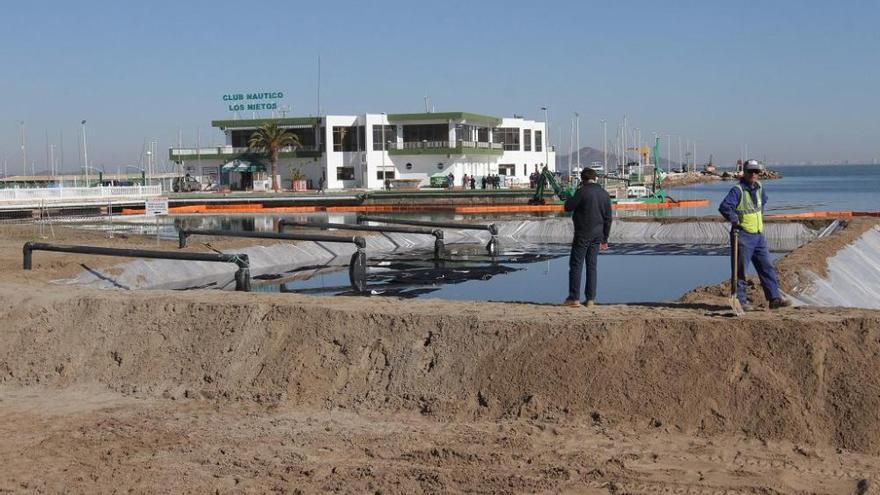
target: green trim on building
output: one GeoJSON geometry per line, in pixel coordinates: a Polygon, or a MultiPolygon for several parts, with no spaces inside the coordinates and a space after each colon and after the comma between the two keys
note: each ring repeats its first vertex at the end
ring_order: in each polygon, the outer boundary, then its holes
{"type": "MultiPolygon", "coordinates": [[[[218,159],[231,161],[254,155],[245,153],[215,153],[196,155],[189,154],[185,155],[178,155],[169,150],[169,160],[177,162],[184,161],[193,162],[191,161],[218,159]]],[[[279,158],[318,158],[323,155],[323,151],[303,150],[289,152],[279,152],[279,158]]]]}
{"type": "Polygon", "coordinates": [[[252,119],[216,120],[211,121],[211,126],[223,129],[228,128],[255,128],[268,123],[275,123],[281,126],[306,125],[315,126],[321,123],[321,117],[293,117],[289,118],[274,118],[252,119]]]}
{"type": "Polygon", "coordinates": [[[398,122],[428,120],[440,120],[444,121],[451,120],[462,120],[485,123],[493,125],[501,125],[501,119],[497,117],[465,112],[439,112],[435,113],[416,113],[394,114],[388,114],[387,118],[389,122],[398,122]]]}
{"type": "Polygon", "coordinates": [[[474,148],[459,146],[456,147],[442,148],[419,148],[391,149],[387,150],[389,155],[485,155],[500,156],[505,152],[501,149],[481,148],[474,148]]]}

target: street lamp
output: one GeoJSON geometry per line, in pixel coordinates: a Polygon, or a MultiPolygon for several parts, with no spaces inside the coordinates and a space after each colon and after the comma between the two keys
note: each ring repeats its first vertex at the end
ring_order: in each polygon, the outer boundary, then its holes
{"type": "Polygon", "coordinates": [[[576,161],[577,173],[580,173],[581,166],[580,159],[580,143],[579,120],[579,113],[575,112],[576,128],[575,133],[576,131],[576,161]]]}
{"type": "Polygon", "coordinates": [[[603,140],[604,138],[603,145],[604,159],[603,170],[603,174],[607,175],[607,146],[608,142],[607,137],[607,122],[604,118],[600,121],[603,125],[603,140]]]}
{"type": "Polygon", "coordinates": [[[382,145],[382,170],[383,172],[382,183],[383,188],[387,179],[387,172],[385,160],[385,156],[386,152],[385,129],[386,113],[382,111],[382,120],[381,125],[382,131],[381,135],[382,145]]]}
{"type": "Polygon", "coordinates": [[[84,165],[86,169],[86,178],[87,188],[89,181],[88,170],[89,164],[87,150],[87,143],[86,126],[87,120],[81,120],[82,131],[83,147],[84,161],[84,165]]]}
{"type": "Polygon", "coordinates": [[[545,123],[544,138],[545,162],[545,167],[549,167],[549,132],[550,128],[549,123],[549,107],[544,106],[540,109],[544,111],[545,123]]]}

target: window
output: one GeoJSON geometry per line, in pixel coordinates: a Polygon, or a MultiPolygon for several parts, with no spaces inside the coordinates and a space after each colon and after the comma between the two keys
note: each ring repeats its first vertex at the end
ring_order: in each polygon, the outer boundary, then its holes
{"type": "Polygon", "coordinates": [[[524,151],[532,151],[532,133],[531,129],[523,129],[523,137],[524,151]]]}
{"type": "MultiPolygon", "coordinates": [[[[299,139],[300,143],[299,148],[304,148],[313,149],[316,143],[315,136],[315,128],[310,127],[306,128],[282,128],[288,133],[296,135],[299,139]]],[[[250,138],[254,133],[256,129],[248,129],[246,130],[234,130],[230,131],[231,143],[232,147],[248,147],[250,138]]]]}
{"type": "Polygon", "coordinates": [[[378,171],[377,172],[376,176],[378,180],[393,179],[395,178],[395,173],[393,170],[385,171],[384,174],[382,170],[378,171]]]}
{"type": "Polygon", "coordinates": [[[499,128],[494,129],[493,136],[495,143],[503,144],[503,149],[509,151],[520,151],[520,128],[503,128],[499,127],[499,128]]]}
{"type": "Polygon", "coordinates": [[[475,141],[476,132],[475,126],[466,124],[457,124],[455,128],[455,136],[457,141],[467,141],[471,142],[475,141]]]}
{"type": "Polygon", "coordinates": [[[426,124],[422,125],[402,125],[403,141],[408,143],[425,141],[432,142],[447,142],[449,138],[449,129],[447,124],[426,124]]]}
{"type": "Polygon", "coordinates": [[[535,137],[535,151],[538,152],[543,151],[543,132],[540,130],[536,130],[534,131],[535,137]]]}
{"type": "Polygon", "coordinates": [[[528,166],[527,164],[523,164],[523,176],[528,176],[528,169],[527,171],[528,166]]]}
{"type": "Polygon", "coordinates": [[[477,130],[477,141],[480,142],[484,142],[488,143],[489,141],[489,128],[487,127],[478,127],[477,130]]]}
{"type": "Polygon", "coordinates": [[[511,176],[515,175],[515,164],[500,164],[498,168],[499,168],[499,175],[507,176],[511,176]]]}
{"type": "Polygon", "coordinates": [[[406,163],[405,167],[407,171],[408,170],[412,170],[413,166],[412,163],[406,163]]]}
{"type": "Polygon", "coordinates": [[[364,151],[364,126],[333,126],[333,151],[341,151],[345,152],[364,151]]]}
{"type": "Polygon", "coordinates": [[[336,172],[336,176],[337,180],[354,180],[355,176],[355,171],[354,167],[337,167],[336,172]]]}
{"type": "Polygon", "coordinates": [[[397,125],[372,125],[373,151],[380,151],[389,149],[393,147],[397,140],[397,125]],[[383,128],[384,130],[384,140],[383,137],[383,128]],[[383,146],[383,140],[384,142],[384,149],[383,146]]]}

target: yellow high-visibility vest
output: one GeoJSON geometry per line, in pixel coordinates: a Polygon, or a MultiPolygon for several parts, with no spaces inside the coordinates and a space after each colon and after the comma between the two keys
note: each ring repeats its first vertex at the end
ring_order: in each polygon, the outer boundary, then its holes
{"type": "Polygon", "coordinates": [[[762,186],[759,181],[756,185],[756,194],[757,203],[753,201],[750,193],[744,190],[741,184],[736,185],[740,192],[740,199],[736,209],[737,214],[739,218],[739,225],[746,233],[759,233],[763,231],[762,204],[762,186]]]}

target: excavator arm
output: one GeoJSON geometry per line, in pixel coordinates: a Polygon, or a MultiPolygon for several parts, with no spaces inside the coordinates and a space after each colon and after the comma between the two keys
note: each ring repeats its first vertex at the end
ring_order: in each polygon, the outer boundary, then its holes
{"type": "Polygon", "coordinates": [[[551,187],[555,194],[560,200],[564,201],[568,199],[573,195],[573,191],[570,189],[562,186],[557,179],[554,173],[550,172],[548,168],[544,167],[538,178],[535,194],[529,204],[545,204],[544,193],[547,186],[551,187]]]}

